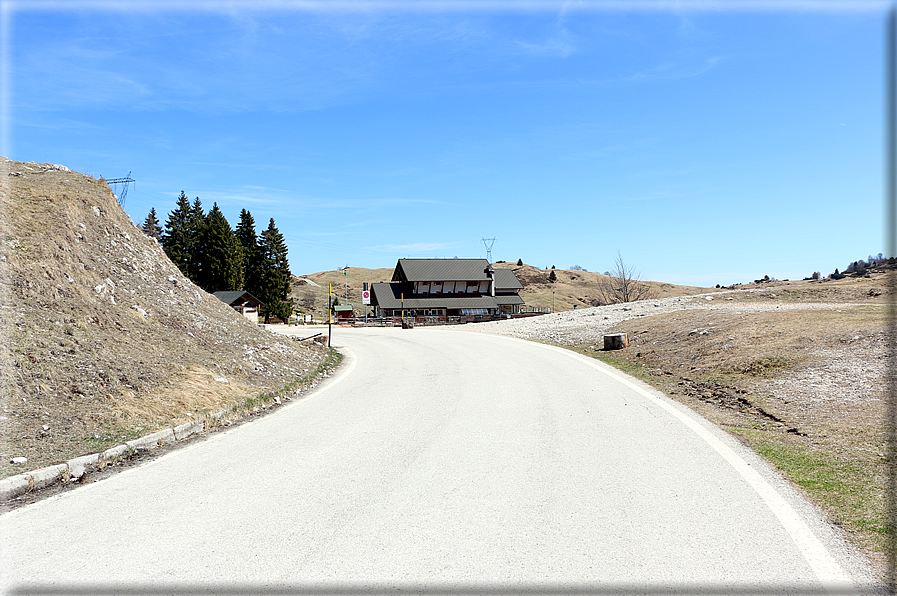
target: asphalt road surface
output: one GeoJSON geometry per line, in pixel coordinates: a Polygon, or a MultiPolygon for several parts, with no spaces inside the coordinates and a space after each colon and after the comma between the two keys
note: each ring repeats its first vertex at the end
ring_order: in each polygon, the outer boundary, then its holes
{"type": "Polygon", "coordinates": [[[851,593],[851,583],[868,581],[868,570],[812,508],[734,440],[665,397],[591,359],[562,350],[513,339],[452,329],[335,329],[333,343],[345,353],[344,366],[316,392],[265,417],[190,444],[143,465],[0,516],[1,582],[7,593],[237,593],[377,594],[394,593],[610,594],[623,593],[851,593]]]}

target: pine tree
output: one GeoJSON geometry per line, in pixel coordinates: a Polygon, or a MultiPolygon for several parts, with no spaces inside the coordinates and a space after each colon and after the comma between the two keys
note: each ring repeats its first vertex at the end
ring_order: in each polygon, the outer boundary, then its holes
{"type": "Polygon", "coordinates": [[[181,271],[185,276],[190,276],[193,238],[190,223],[192,215],[192,209],[189,201],[182,190],[177,201],[176,209],[170,212],[161,239],[162,247],[170,259],[181,271]]]}
{"type": "Polygon", "coordinates": [[[232,229],[215,202],[205,219],[200,236],[199,244],[203,249],[202,258],[203,266],[199,276],[195,281],[201,287],[208,292],[239,290],[243,288],[243,276],[242,249],[232,229]]]}
{"type": "Polygon", "coordinates": [[[523,263],[522,259],[518,259],[517,266],[523,266],[523,263]]]}
{"type": "Polygon", "coordinates": [[[204,276],[203,270],[206,264],[204,240],[204,235],[206,220],[204,212],[199,197],[196,197],[187,218],[187,229],[190,241],[188,247],[190,258],[188,265],[188,275],[195,283],[204,276]]]}
{"type": "Polygon", "coordinates": [[[244,290],[258,297],[260,281],[258,264],[259,260],[259,249],[254,220],[249,211],[242,209],[240,215],[240,221],[237,226],[235,234],[243,252],[244,290]]]}
{"type": "Polygon", "coordinates": [[[154,208],[151,209],[144,222],[140,228],[146,235],[156,239],[160,241],[160,237],[162,229],[157,218],[156,213],[154,208]]]}
{"type": "Polygon", "coordinates": [[[549,282],[553,283],[556,282],[557,278],[554,268],[552,266],[552,270],[550,272],[549,278],[549,282]]]}
{"type": "Polygon", "coordinates": [[[254,295],[265,304],[262,309],[265,315],[265,322],[268,323],[272,315],[287,322],[292,311],[292,299],[288,299],[291,285],[291,276],[287,259],[287,249],[283,236],[275,225],[274,219],[271,218],[268,228],[261,234],[258,244],[259,293],[254,295]]]}

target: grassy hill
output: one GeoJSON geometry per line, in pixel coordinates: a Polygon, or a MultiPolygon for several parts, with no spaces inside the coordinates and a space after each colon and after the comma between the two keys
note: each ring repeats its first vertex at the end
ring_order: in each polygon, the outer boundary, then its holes
{"type": "MultiPolygon", "coordinates": [[[[550,307],[559,312],[598,305],[598,287],[601,282],[608,280],[607,276],[593,272],[555,269],[556,282],[549,282],[550,270],[545,270],[525,264],[521,266],[509,263],[495,263],[494,267],[512,269],[525,288],[520,293],[527,306],[550,307]]],[[[347,283],[348,287],[348,303],[356,306],[356,313],[364,313],[360,307],[363,283],[387,282],[391,280],[394,267],[376,269],[350,268],[345,272],[340,270],[320,272],[294,277],[291,294],[297,307],[316,316],[324,316],[327,310],[328,284],[333,284],[333,292],[342,304],[347,302],[347,283]]],[[[690,295],[718,291],[713,288],[677,285],[659,282],[646,282],[650,287],[650,298],[659,298],[690,295]]]]}

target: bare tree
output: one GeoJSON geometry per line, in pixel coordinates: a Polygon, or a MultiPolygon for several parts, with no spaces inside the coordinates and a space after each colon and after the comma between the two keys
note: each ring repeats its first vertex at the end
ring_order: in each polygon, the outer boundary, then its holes
{"type": "Polygon", "coordinates": [[[626,266],[619,251],[612,271],[604,273],[608,278],[598,281],[597,298],[601,304],[612,304],[630,302],[648,299],[651,297],[651,289],[650,285],[640,280],[640,274],[631,266],[626,266]]]}

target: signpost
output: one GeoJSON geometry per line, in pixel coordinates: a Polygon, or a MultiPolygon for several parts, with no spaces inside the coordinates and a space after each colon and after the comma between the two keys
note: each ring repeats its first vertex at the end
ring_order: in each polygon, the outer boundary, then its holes
{"type": "Polygon", "coordinates": [[[368,282],[364,282],[363,285],[362,299],[362,303],[365,307],[365,328],[367,321],[368,310],[367,306],[369,306],[371,302],[370,297],[370,291],[368,288],[368,282]]]}

